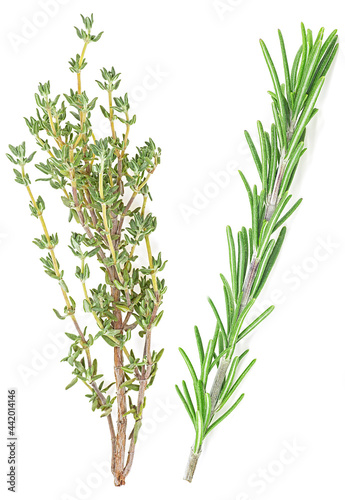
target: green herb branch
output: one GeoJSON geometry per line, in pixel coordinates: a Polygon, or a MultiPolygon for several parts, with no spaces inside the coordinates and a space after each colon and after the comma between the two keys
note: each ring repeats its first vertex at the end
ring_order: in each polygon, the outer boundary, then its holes
{"type": "Polygon", "coordinates": [[[307,125],[318,111],[315,106],[326,76],[338,49],[337,34],[335,29],[324,42],[324,29],[320,29],[314,41],[312,33],[301,24],[302,42],[290,69],[282,33],[278,31],[284,71],[284,84],[279,79],[277,71],[265,43],[261,39],[260,44],[272,79],[273,91],[268,92],[272,99],[273,122],[269,132],[265,130],[261,122],[257,123],[260,148],[257,149],[249,133],[244,131],[260,180],[260,185],[251,187],[243,173],[239,171],[248,196],[251,212],[251,225],[248,229],[243,226],[237,235],[237,246],[231,227],[227,227],[230,269],[230,280],[221,274],[225,303],[226,315],[224,321],[212,299],[208,299],[215,316],[216,324],[214,336],[208,343],[205,350],[198,328],[194,328],[200,363],[199,377],[185,350],[179,349],[191,375],[195,403],[184,380],[181,388],[175,387],[192,422],[195,432],[195,438],[186,469],[185,479],[191,483],[202,448],[203,441],[214,428],[233,412],[243,398],[243,393],[233,402],[233,395],[255,363],[255,358],[242,370],[241,365],[249,350],[241,351],[238,343],[255,328],[274,310],[273,305],[245,326],[245,322],[265,284],[278,256],[285,237],[286,229],[283,225],[299,206],[302,198],[291,205],[292,196],[289,192],[301,158],[306,150],[304,143],[307,125]],[[207,389],[211,371],[215,371],[211,388],[207,389]]]}
{"type": "Polygon", "coordinates": [[[166,288],[164,281],[157,276],[165,267],[160,252],[157,257],[152,256],[150,237],[157,225],[156,219],[150,212],[146,213],[147,201],[151,197],[148,181],[160,163],[160,150],[150,138],[132,157],[128,152],[130,128],[136,121],[136,115],[130,116],[130,106],[127,95],[117,96],[120,79],[114,68],[101,70],[102,80],[96,83],[106,94],[106,107],[100,106],[101,112],[109,121],[109,136],[96,140],[92,126],[92,113],[96,106],[97,98],[89,98],[82,86],[81,74],[87,64],[85,56],[88,45],[98,41],[103,33],[92,35],[93,15],[82,18],[83,29],[76,28],[77,36],[83,41],[82,52],[69,62],[70,71],[77,76],[76,89],[64,94],[63,102],[58,95],[52,98],[50,83],[40,84],[35,98],[37,106],[36,117],[25,118],[26,123],[38,146],[49,158],[35,165],[44,176],[36,180],[48,182],[53,189],[62,191],[61,199],[69,213],[68,220],[81,225],[82,233],[72,231],[69,248],[78,262],[75,275],[81,284],[84,311],[93,315],[95,331],[91,334],[81,327],[76,317],[76,302],[71,296],[55,252],[59,236],[49,233],[43,215],[46,207],[42,196],[33,196],[30,178],[25,168],[34,158],[35,152],[26,157],[25,142],[17,147],[10,146],[9,160],[21,169],[15,168],[16,181],[26,187],[30,200],[30,211],[42,224],[43,235],[33,241],[39,248],[48,252],[47,256],[41,258],[45,272],[59,283],[64,299],[64,312],[54,311],[59,319],[72,318],[76,333],[65,333],[72,342],[68,354],[63,360],[73,368],[73,378],[66,390],[80,381],[89,389],[87,395],[93,411],[99,410],[102,417],[107,417],[111,441],[111,468],[116,486],[122,486],[132,467],[134,453],[146,400],[146,391],[153,383],[163,349],[158,352],[152,350],[152,329],[158,325],[163,313],[160,309],[166,288]],[[100,337],[112,348],[114,364],[114,381],[106,386],[104,375],[100,372],[98,360],[91,357],[92,346],[100,337]],[[104,281],[94,288],[87,287],[87,281],[91,275],[95,256],[104,275],[104,281]],[[143,343],[143,351],[138,354],[128,346],[135,330],[143,343]],[[147,252],[147,263],[140,263],[136,250],[143,241],[147,252]],[[133,428],[127,433],[129,415],[133,417],[133,428]],[[122,135],[116,131],[115,122],[124,129],[122,135]],[[117,406],[117,421],[114,425],[114,410],[117,406]],[[139,194],[142,202],[134,206],[139,194]],[[110,390],[115,385],[115,396],[110,390]],[[133,391],[137,397],[133,403],[133,391]]]}

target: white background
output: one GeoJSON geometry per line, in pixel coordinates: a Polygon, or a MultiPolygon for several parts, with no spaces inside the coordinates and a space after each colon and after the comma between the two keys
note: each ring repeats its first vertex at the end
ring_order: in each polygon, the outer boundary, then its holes
{"type": "MultiPolygon", "coordinates": [[[[320,111],[308,130],[307,150],[293,186],[293,195],[305,199],[295,216],[289,222],[288,236],[274,271],[259,301],[262,306],[276,304],[276,310],[246,342],[258,361],[243,385],[247,396],[233,415],[221,424],[206,443],[192,485],[181,481],[193,436],[192,426],[176,395],[173,385],[190,376],[176,348],[183,346],[196,362],[197,356],[192,327],[197,323],[206,342],[212,333],[214,320],[206,300],[208,294],[220,305],[222,299],[219,272],[228,273],[225,225],[230,223],[235,230],[250,223],[248,202],[236,168],[241,168],[253,183],[258,181],[242,135],[245,127],[255,136],[257,118],[268,127],[272,121],[268,91],[272,87],[258,41],[262,36],[281,72],[277,27],[283,30],[290,62],[300,43],[300,20],[315,32],[323,25],[328,33],[338,27],[341,44],[344,36],[344,13],[341,2],[245,0],[134,1],[20,0],[6,3],[6,12],[1,19],[2,44],[1,141],[2,174],[1,215],[1,393],[1,491],[6,492],[6,388],[18,388],[18,499],[52,500],[130,498],[215,498],[222,500],[333,498],[342,497],[344,462],[344,371],[343,290],[344,206],[343,202],[344,164],[344,50],[342,45],[318,103],[320,111]],[[153,210],[159,222],[152,247],[170,261],[164,272],[169,288],[165,301],[165,316],[153,336],[155,349],[166,347],[155,384],[149,391],[144,424],[133,467],[126,486],[115,491],[108,467],[110,446],[106,422],[91,411],[80,384],[67,392],[63,389],[71,377],[68,365],[59,363],[69,346],[62,333],[71,329],[56,318],[51,307],[63,309],[57,285],[42,272],[39,249],[30,243],[41,231],[37,221],[30,216],[25,188],[13,182],[12,166],[4,157],[7,144],[26,140],[30,151],[36,147],[21,117],[35,113],[34,93],[40,81],[52,80],[52,94],[67,92],[75,83],[75,76],[68,69],[67,61],[82,49],[72,26],[80,26],[79,14],[95,14],[95,32],[106,31],[101,40],[87,49],[88,65],[82,76],[89,95],[106,99],[93,80],[100,79],[99,68],[114,66],[122,75],[121,94],[128,90],[138,119],[132,134],[132,144],[142,144],[150,135],[163,150],[162,164],[152,180],[153,210]],[[49,14],[43,14],[49,3],[49,14]]],[[[41,183],[33,186],[36,195],[43,194],[47,205],[46,218],[50,232],[59,231],[62,242],[56,251],[74,296],[79,298],[70,251],[65,249],[69,228],[57,195],[41,183]]],[[[111,376],[111,348],[100,346],[106,372],[111,376]]]]}

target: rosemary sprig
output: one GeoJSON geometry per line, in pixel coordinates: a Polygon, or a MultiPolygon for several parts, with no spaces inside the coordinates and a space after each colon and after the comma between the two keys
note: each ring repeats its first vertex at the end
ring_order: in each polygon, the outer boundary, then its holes
{"type": "Polygon", "coordinates": [[[194,404],[186,383],[182,381],[182,391],[176,386],[177,391],[194,426],[195,438],[190,454],[184,479],[191,482],[202,448],[202,444],[207,435],[233,411],[243,399],[243,393],[233,401],[233,395],[255,363],[255,358],[242,370],[242,361],[249,351],[242,351],[237,344],[273,311],[273,305],[244,327],[245,320],[262,290],[278,256],[285,237],[286,227],[281,227],[300,205],[302,198],[288,208],[291,198],[289,191],[301,158],[306,149],[304,143],[307,125],[317,112],[315,106],[326,76],[338,49],[337,34],[336,30],[323,42],[324,29],[320,29],[314,41],[311,30],[306,30],[302,22],[302,44],[298,50],[290,70],[282,34],[278,31],[284,70],[284,84],[279,79],[278,74],[265,43],[259,40],[272,80],[274,91],[270,92],[274,122],[269,132],[265,131],[261,121],[257,123],[260,147],[258,151],[249,133],[244,131],[260,180],[260,188],[256,184],[251,188],[243,173],[239,172],[247,192],[251,211],[251,226],[237,232],[237,246],[231,228],[227,227],[230,269],[230,282],[221,274],[227,316],[223,320],[213,301],[208,299],[216,319],[215,332],[205,351],[199,331],[195,326],[195,334],[200,363],[199,375],[184,350],[180,350],[191,375],[195,398],[194,404]],[[215,372],[211,386],[208,390],[208,381],[214,368],[215,372]],[[223,408],[230,403],[230,407],[223,413],[223,408]]]}
{"type": "Polygon", "coordinates": [[[59,236],[49,233],[44,217],[45,203],[41,196],[35,198],[26,168],[34,158],[35,152],[26,157],[25,143],[10,147],[9,160],[21,169],[14,169],[17,183],[25,185],[29,196],[31,213],[40,221],[44,235],[34,239],[35,244],[49,255],[41,258],[45,272],[59,283],[65,303],[63,313],[53,309],[59,319],[72,318],[77,333],[65,333],[72,343],[64,360],[73,368],[73,378],[66,388],[70,388],[80,381],[88,388],[88,397],[93,411],[100,410],[100,416],[107,418],[110,431],[111,445],[111,468],[116,486],[123,485],[131,468],[146,399],[146,390],[153,383],[163,351],[155,352],[151,346],[152,329],[158,325],[163,313],[160,309],[166,288],[165,283],[156,276],[164,267],[160,253],[155,257],[151,253],[150,236],[156,228],[156,219],[147,209],[147,199],[151,198],[148,181],[160,163],[160,150],[150,138],[131,157],[128,152],[130,127],[136,122],[136,116],[129,117],[130,109],[127,93],[122,97],[114,94],[120,85],[120,74],[113,69],[101,69],[102,81],[96,82],[106,94],[107,107],[100,106],[102,113],[109,121],[109,136],[96,140],[92,128],[92,115],[97,98],[90,99],[82,87],[81,74],[86,66],[85,53],[89,44],[98,41],[103,33],[92,36],[93,16],[82,17],[83,29],[76,28],[77,36],[83,41],[82,52],[69,62],[70,69],[76,76],[76,89],[64,94],[65,100],[61,102],[60,95],[52,97],[50,83],[40,84],[35,96],[37,107],[36,116],[24,119],[38,146],[49,159],[34,165],[45,176],[37,181],[48,181],[51,187],[62,192],[62,201],[69,212],[69,220],[81,225],[82,233],[71,231],[70,248],[78,263],[74,274],[81,285],[84,311],[93,315],[95,322],[92,335],[81,327],[76,316],[76,302],[69,294],[69,290],[55,253],[59,236]],[[92,357],[92,346],[100,338],[111,346],[114,363],[114,381],[107,387],[97,359],[92,357]],[[105,279],[95,287],[89,290],[86,284],[95,266],[95,255],[105,279]],[[128,345],[135,330],[143,344],[142,352],[136,354],[128,345]],[[140,262],[137,249],[144,241],[147,252],[147,262],[140,262]],[[127,433],[127,418],[131,415],[134,420],[132,429],[127,433]],[[115,121],[125,129],[121,137],[116,131],[115,121]],[[111,395],[109,391],[114,384],[116,388],[116,396],[111,395]],[[117,405],[117,426],[112,419],[117,405]]]}

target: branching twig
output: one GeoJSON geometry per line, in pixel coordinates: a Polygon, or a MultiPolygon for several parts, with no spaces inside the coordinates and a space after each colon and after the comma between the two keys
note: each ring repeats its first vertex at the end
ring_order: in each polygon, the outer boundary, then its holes
{"type": "Polygon", "coordinates": [[[58,244],[58,235],[49,235],[43,216],[45,204],[41,196],[35,199],[30,188],[30,179],[24,168],[33,160],[34,154],[25,157],[25,142],[17,147],[10,146],[9,160],[22,169],[14,169],[17,182],[26,186],[31,201],[30,205],[31,213],[40,220],[44,234],[33,241],[40,249],[48,251],[48,256],[41,259],[46,273],[59,283],[65,302],[63,314],[54,310],[59,319],[72,318],[76,333],[65,333],[72,342],[68,354],[63,360],[73,367],[73,378],[66,388],[70,388],[80,380],[92,393],[87,395],[94,411],[100,410],[101,416],[107,418],[111,441],[111,469],[116,487],[123,485],[132,465],[135,445],[141,422],[147,388],[153,381],[162,352],[151,351],[151,334],[164,312],[158,312],[166,289],[164,281],[155,277],[164,267],[160,253],[156,259],[152,255],[148,236],[156,229],[156,218],[132,208],[132,203],[139,193],[145,198],[144,206],[149,195],[148,180],[160,161],[160,150],[150,138],[131,158],[128,152],[130,127],[135,123],[135,116],[129,117],[130,107],[127,94],[123,97],[112,97],[120,82],[119,75],[113,68],[101,70],[103,81],[97,84],[107,92],[108,110],[101,106],[102,113],[110,120],[110,136],[97,141],[92,131],[91,116],[97,98],[90,100],[82,87],[81,73],[86,65],[85,56],[88,45],[99,40],[102,34],[92,36],[93,15],[83,18],[83,30],[76,29],[78,37],[83,40],[82,53],[70,61],[70,68],[77,76],[77,90],[64,95],[75,123],[70,122],[65,103],[51,97],[50,82],[39,85],[39,92],[36,96],[37,117],[25,120],[40,149],[48,155],[48,161],[35,165],[46,177],[52,188],[63,190],[62,202],[69,208],[69,221],[73,220],[83,228],[82,234],[72,231],[70,250],[80,262],[75,273],[82,285],[84,311],[93,315],[96,329],[92,334],[81,328],[75,316],[76,304],[69,291],[53,248],[58,244]],[[104,375],[100,373],[97,359],[91,357],[91,348],[99,337],[113,348],[114,370],[114,382],[104,388],[104,375]],[[105,279],[95,289],[85,286],[91,274],[91,260],[96,254],[105,279]],[[127,347],[133,333],[140,326],[144,352],[139,357],[127,347]],[[144,241],[147,249],[149,265],[137,263],[135,249],[144,241]],[[127,420],[131,414],[134,418],[134,427],[127,450],[127,420]],[[124,124],[123,139],[115,130],[114,119],[124,124]],[[131,391],[138,391],[137,407],[133,405],[130,396],[131,391]],[[115,403],[117,407],[116,433],[112,417],[115,403]],[[111,397],[109,390],[115,383],[116,395],[111,397]],[[50,138],[56,142],[53,148],[49,143],[50,138]]]}

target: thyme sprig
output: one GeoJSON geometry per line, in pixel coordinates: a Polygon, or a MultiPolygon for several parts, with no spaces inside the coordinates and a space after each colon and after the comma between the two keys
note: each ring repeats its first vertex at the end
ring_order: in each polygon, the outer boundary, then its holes
{"type": "Polygon", "coordinates": [[[36,116],[24,119],[38,146],[49,158],[34,165],[44,176],[36,181],[47,181],[54,190],[61,190],[61,199],[69,214],[68,220],[81,225],[82,232],[71,231],[69,248],[77,262],[75,276],[81,285],[84,311],[93,315],[95,322],[92,334],[81,326],[76,314],[77,303],[70,294],[66,280],[55,253],[59,235],[49,233],[44,216],[46,208],[43,198],[34,196],[27,167],[32,161],[36,152],[26,156],[25,142],[16,147],[10,146],[9,160],[17,166],[14,170],[17,182],[25,186],[29,196],[31,214],[40,221],[44,233],[33,240],[40,250],[49,252],[41,260],[46,274],[58,282],[64,299],[63,311],[53,310],[59,319],[72,318],[76,333],[65,333],[71,342],[67,356],[62,359],[73,368],[73,378],[66,388],[70,388],[80,381],[87,387],[92,410],[107,418],[112,445],[111,468],[116,486],[123,485],[131,467],[146,400],[146,389],[153,383],[163,351],[152,350],[151,341],[152,329],[158,325],[163,313],[160,309],[166,288],[164,280],[157,277],[165,265],[160,254],[152,256],[150,237],[157,225],[156,217],[147,211],[147,200],[151,197],[148,181],[160,163],[161,151],[150,138],[131,155],[128,151],[130,127],[136,123],[136,115],[130,116],[130,104],[127,96],[114,95],[120,84],[120,75],[114,68],[101,70],[102,80],[96,82],[106,94],[107,107],[100,105],[101,112],[109,121],[109,136],[96,140],[92,126],[92,114],[97,104],[97,96],[91,99],[82,87],[81,74],[87,65],[85,55],[88,45],[101,39],[102,33],[91,35],[94,19],[82,16],[83,29],[76,28],[77,36],[83,41],[82,52],[70,60],[69,68],[77,77],[76,88],[62,95],[52,96],[50,82],[40,83],[35,98],[37,107],[36,116]],[[101,338],[112,348],[114,361],[114,381],[107,385],[97,359],[92,356],[92,345],[101,338]],[[87,284],[96,264],[95,256],[105,279],[95,287],[89,289],[87,284]],[[136,330],[143,343],[142,353],[136,353],[129,347],[131,338],[136,330]],[[147,262],[140,261],[137,249],[144,242],[147,253],[147,262]],[[127,433],[127,419],[131,415],[134,421],[132,429],[127,433]],[[117,405],[117,425],[113,421],[114,409],[117,405]],[[109,391],[114,384],[116,389],[115,397],[109,391]],[[125,130],[120,134],[116,129],[121,127],[125,130]]]}
{"type": "Polygon", "coordinates": [[[200,364],[198,372],[185,352],[181,347],[180,352],[190,372],[194,396],[193,401],[186,383],[182,380],[182,389],[175,387],[192,422],[195,432],[195,438],[187,466],[185,479],[191,482],[202,448],[203,441],[215,427],[231,414],[243,399],[243,393],[233,401],[233,395],[255,363],[255,358],[242,370],[242,362],[249,350],[240,350],[240,341],[260,324],[274,310],[273,305],[245,326],[245,322],[265,284],[278,256],[287,230],[283,225],[299,206],[302,198],[291,205],[292,196],[289,192],[301,158],[306,150],[304,143],[307,125],[318,111],[315,106],[326,76],[338,49],[337,34],[335,29],[324,42],[324,29],[320,29],[314,41],[311,30],[306,30],[302,22],[302,43],[290,68],[287,58],[283,35],[278,31],[284,70],[284,84],[279,79],[277,71],[265,43],[259,40],[271,77],[274,91],[269,91],[274,121],[268,133],[261,122],[257,122],[258,134],[260,147],[258,151],[249,133],[244,131],[261,183],[251,187],[243,173],[239,172],[247,192],[251,211],[251,227],[242,227],[237,234],[237,246],[230,225],[226,229],[229,252],[230,280],[221,274],[227,316],[223,320],[213,300],[208,299],[216,319],[215,333],[205,349],[199,331],[195,326],[195,334],[200,364]],[[212,384],[208,389],[208,382],[215,371],[212,384]]]}

